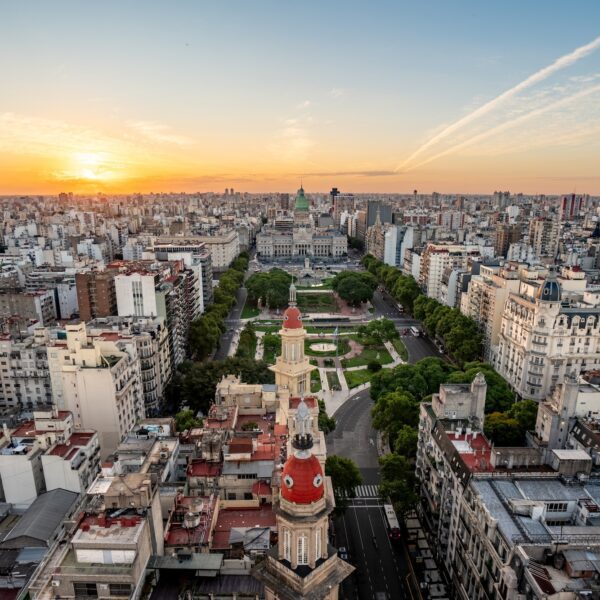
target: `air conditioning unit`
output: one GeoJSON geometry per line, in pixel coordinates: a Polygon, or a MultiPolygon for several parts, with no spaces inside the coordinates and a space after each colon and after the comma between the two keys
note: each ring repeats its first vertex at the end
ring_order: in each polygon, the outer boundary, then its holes
{"type": "Polygon", "coordinates": [[[51,584],[53,587],[57,587],[60,586],[60,581],[58,580],[52,580],[51,584]]]}

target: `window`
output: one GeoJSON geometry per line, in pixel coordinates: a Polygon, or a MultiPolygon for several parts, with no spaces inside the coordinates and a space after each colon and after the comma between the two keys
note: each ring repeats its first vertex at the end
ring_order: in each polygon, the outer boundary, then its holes
{"type": "Polygon", "coordinates": [[[308,541],[306,535],[299,535],[297,543],[297,565],[308,565],[308,541]]]}
{"type": "Polygon", "coordinates": [[[289,530],[285,529],[283,537],[283,556],[286,561],[291,562],[291,535],[289,530]]]}
{"type": "Polygon", "coordinates": [[[321,530],[322,529],[318,528],[315,533],[315,559],[317,560],[321,558],[321,550],[322,552],[321,543],[321,530]]]}
{"type": "Polygon", "coordinates": [[[76,598],[98,598],[97,583],[85,583],[79,582],[73,584],[74,594],[76,598]]]}
{"type": "Polygon", "coordinates": [[[566,512],[568,508],[568,502],[552,502],[547,504],[546,509],[546,513],[559,513],[566,512]]]}
{"type": "Polygon", "coordinates": [[[109,584],[109,590],[110,596],[125,596],[129,597],[131,594],[131,584],[109,584]]]}

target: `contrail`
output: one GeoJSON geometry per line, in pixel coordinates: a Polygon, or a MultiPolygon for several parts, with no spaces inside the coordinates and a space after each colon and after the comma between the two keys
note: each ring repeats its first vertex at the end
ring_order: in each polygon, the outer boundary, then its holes
{"type": "Polygon", "coordinates": [[[597,85],[581,91],[571,96],[567,97],[545,106],[531,111],[512,120],[496,126],[491,129],[474,136],[418,163],[405,169],[406,172],[410,171],[436,160],[442,157],[460,150],[468,146],[483,140],[496,134],[550,111],[564,106],[596,92],[600,92],[600,85],[597,85]]]}
{"type": "Polygon", "coordinates": [[[550,65],[537,71],[524,80],[460,119],[451,124],[427,141],[400,165],[395,170],[396,172],[404,168],[418,156],[427,149],[460,128],[494,109],[499,105],[525,89],[542,81],[556,72],[569,66],[588,55],[600,47],[600,36],[592,41],[557,59],[550,65]]]}

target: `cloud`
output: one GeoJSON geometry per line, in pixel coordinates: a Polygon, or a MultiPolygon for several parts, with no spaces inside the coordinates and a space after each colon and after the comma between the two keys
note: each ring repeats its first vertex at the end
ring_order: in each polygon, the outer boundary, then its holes
{"type": "Polygon", "coordinates": [[[194,140],[185,136],[173,133],[170,127],[164,124],[153,121],[128,121],[127,126],[134,131],[150,141],[155,142],[172,144],[180,146],[185,146],[193,144],[194,140]]]}
{"type": "Polygon", "coordinates": [[[596,85],[541,107],[537,108],[508,121],[486,130],[421,161],[422,162],[405,167],[405,171],[411,171],[450,154],[453,154],[469,146],[473,145],[493,136],[538,117],[544,114],[564,107],[577,102],[588,96],[600,92],[600,85],[596,85]]]}
{"type": "Polygon", "coordinates": [[[451,124],[424,143],[401,164],[396,168],[400,170],[406,167],[425,151],[445,138],[468,125],[474,121],[496,109],[525,90],[543,81],[555,73],[568,67],[590,54],[600,47],[600,36],[592,41],[557,59],[551,64],[537,71],[519,83],[451,124]]]}
{"type": "Polygon", "coordinates": [[[346,95],[347,91],[343,88],[338,88],[334,87],[329,91],[329,95],[334,98],[339,98],[346,95]]]}
{"type": "Polygon", "coordinates": [[[349,176],[364,177],[382,177],[397,176],[400,174],[394,170],[358,170],[313,172],[298,174],[296,176],[303,175],[309,177],[349,176]]]}
{"type": "Polygon", "coordinates": [[[312,102],[311,101],[307,99],[297,105],[297,108],[302,109],[306,109],[312,106],[312,102]]]}

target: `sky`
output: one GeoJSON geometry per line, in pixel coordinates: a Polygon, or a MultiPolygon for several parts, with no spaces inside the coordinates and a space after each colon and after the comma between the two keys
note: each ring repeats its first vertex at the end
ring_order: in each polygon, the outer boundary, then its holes
{"type": "Polygon", "coordinates": [[[600,1],[394,1],[387,2],[174,0],[85,2],[0,0],[0,194],[179,192],[221,191],[227,187],[250,192],[296,190],[301,178],[307,191],[327,191],[333,186],[348,192],[491,193],[497,189],[530,194],[600,193],[600,1]]]}

